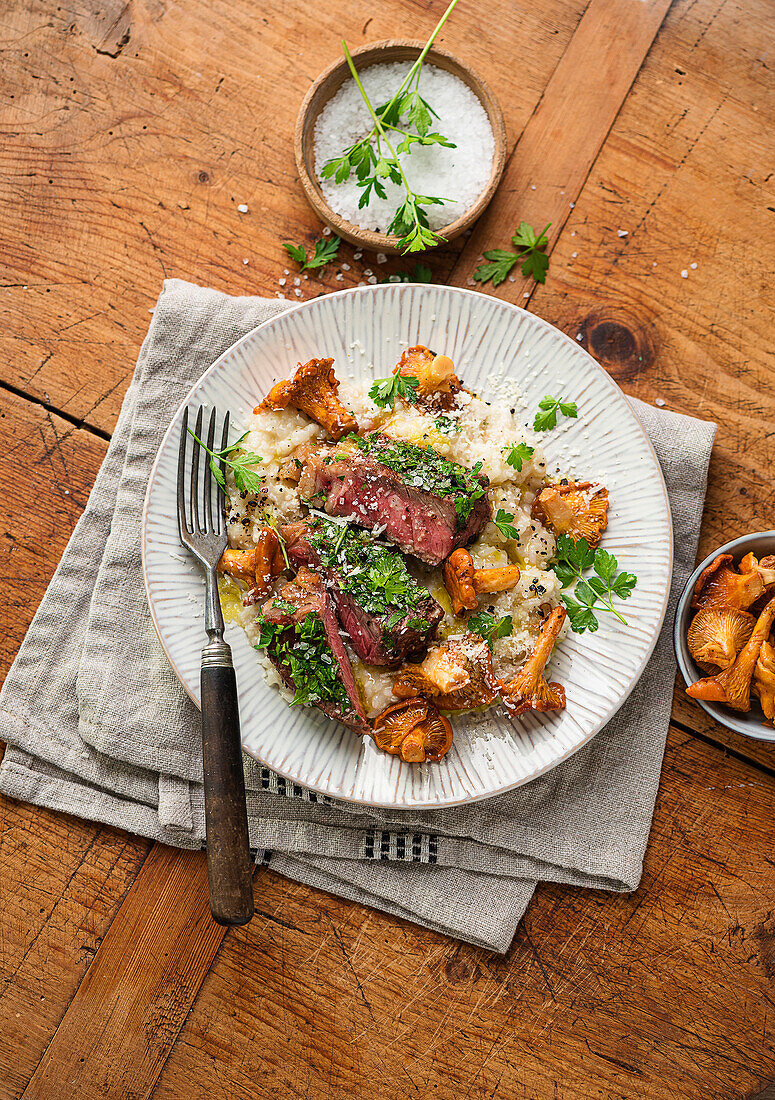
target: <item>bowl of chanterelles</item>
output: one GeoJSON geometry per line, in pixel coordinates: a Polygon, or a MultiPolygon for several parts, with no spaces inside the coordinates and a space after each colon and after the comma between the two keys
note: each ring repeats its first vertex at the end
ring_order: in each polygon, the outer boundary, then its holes
{"type": "Polygon", "coordinates": [[[731,730],[756,739],[775,742],[775,530],[743,536],[722,546],[700,563],[686,585],[677,607],[674,636],[677,661],[687,686],[686,693],[714,719],[731,730]]]}

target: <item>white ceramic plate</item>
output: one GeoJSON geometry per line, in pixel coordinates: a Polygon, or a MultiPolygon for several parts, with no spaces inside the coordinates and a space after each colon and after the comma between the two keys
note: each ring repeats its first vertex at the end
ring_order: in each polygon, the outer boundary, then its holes
{"type": "MultiPolygon", "coordinates": [[[[529,781],[563,761],[588,741],[621,706],[644,669],[663,623],[672,567],[672,528],[667,494],[654,450],[617,384],[577,343],[538,317],[487,295],[449,287],[389,284],[343,291],[301,304],[249,333],[218,359],[193,388],[186,402],[229,408],[237,430],[272,384],[312,357],[333,356],[340,379],[386,377],[406,344],[423,343],[449,355],[467,386],[488,400],[513,402],[508,385],[516,380],[526,403],[525,423],[545,393],[577,401],[580,415],[543,436],[549,471],[574,465],[580,475],[598,478],[610,489],[611,505],[604,544],[639,581],[625,608],[628,628],[604,614],[597,634],[569,635],[553,654],[550,677],[566,685],[567,710],[510,720],[498,706],[481,715],[454,718],[455,740],[449,753],[439,764],[411,765],[378,751],[371,738],[361,738],[313,709],[289,707],[276,690],[266,685],[254,652],[238,626],[226,628],[237,670],[244,749],[263,764],[292,781],[334,798],[393,808],[440,807],[492,796],[529,781]]],[[[144,575],[153,620],[170,663],[187,692],[198,705],[203,596],[202,574],[179,546],[176,525],[176,469],[182,406],[165,436],[150,477],[142,530],[144,575]]]]}

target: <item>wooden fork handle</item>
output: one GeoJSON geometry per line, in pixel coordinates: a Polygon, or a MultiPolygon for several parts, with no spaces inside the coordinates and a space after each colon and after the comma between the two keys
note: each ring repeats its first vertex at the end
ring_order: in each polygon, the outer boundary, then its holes
{"type": "Polygon", "coordinates": [[[201,705],[208,877],[211,912],[217,922],[226,925],[243,925],[253,917],[254,904],[236,679],[228,643],[212,640],[203,651],[201,675],[201,705]]]}

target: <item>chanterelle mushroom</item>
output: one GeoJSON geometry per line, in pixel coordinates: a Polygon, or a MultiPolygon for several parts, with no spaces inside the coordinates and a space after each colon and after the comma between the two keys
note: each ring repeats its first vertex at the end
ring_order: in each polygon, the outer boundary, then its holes
{"type": "Polygon", "coordinates": [[[251,586],[250,602],[254,602],[268,594],[271,589],[272,580],[282,572],[284,567],[284,560],[280,551],[279,539],[275,531],[270,526],[261,529],[255,549],[239,550],[228,548],[224,551],[217,565],[217,570],[251,586]]]}
{"type": "Polygon", "coordinates": [[[452,394],[460,391],[461,385],[454,373],[454,365],[451,359],[444,355],[437,355],[426,347],[418,345],[405,350],[393,372],[395,374],[416,377],[418,381],[417,393],[423,397],[436,393],[452,394]]]}
{"type": "Polygon", "coordinates": [[[584,537],[591,548],[596,547],[607,526],[607,515],[609,503],[607,489],[589,482],[561,482],[542,490],[534,500],[532,508],[532,516],[539,519],[557,535],[568,534],[575,542],[584,537]]]}
{"type": "Polygon", "coordinates": [[[464,687],[471,681],[465,661],[447,642],[431,649],[420,665],[410,664],[405,665],[393,683],[393,694],[398,698],[410,698],[418,695],[435,696],[464,687]]]}
{"type": "Polygon", "coordinates": [[[757,573],[765,589],[775,586],[775,556],[768,556],[759,560],[753,553],[749,553],[740,561],[739,570],[741,574],[757,573]]]}
{"type": "Polygon", "coordinates": [[[381,712],[374,721],[372,735],[378,747],[389,754],[398,755],[406,762],[434,762],[440,760],[451,747],[453,734],[450,722],[440,714],[433,703],[422,697],[413,697],[391,705],[381,712]]]}
{"type": "Polygon", "coordinates": [[[775,718],[775,647],[770,639],[763,641],[756,663],[753,680],[753,691],[758,697],[766,719],[772,723],[775,718]]]}
{"type": "Polygon", "coordinates": [[[471,553],[464,548],[459,548],[452,553],[445,563],[443,569],[444,583],[450,597],[455,615],[461,615],[464,610],[474,610],[477,606],[477,595],[484,593],[493,593],[509,590],[517,585],[520,578],[520,570],[515,564],[503,567],[475,569],[471,553]]]}
{"type": "Polygon", "coordinates": [[[697,664],[705,670],[713,672],[730,666],[751,635],[755,621],[754,616],[739,609],[707,607],[699,611],[692,621],[687,633],[687,642],[690,653],[697,664]]]}
{"type": "Polygon", "coordinates": [[[750,709],[750,699],[751,683],[757,661],[763,644],[768,638],[775,616],[775,597],[768,603],[757,619],[751,635],[732,665],[713,676],[699,680],[686,689],[686,693],[692,698],[723,703],[736,710],[746,712],[750,709]]]}
{"type": "Polygon", "coordinates": [[[501,698],[507,710],[514,715],[520,715],[529,710],[547,711],[564,709],[566,705],[565,690],[559,683],[545,681],[544,670],[566,616],[565,607],[556,607],[542,624],[540,635],[525,663],[515,677],[501,687],[501,698]]]}
{"type": "Polygon", "coordinates": [[[323,359],[312,359],[303,365],[299,365],[292,380],[286,380],[276,384],[254,411],[279,410],[291,405],[303,412],[324,427],[336,442],[349,432],[358,432],[357,419],[343,406],[338,397],[339,384],[333,369],[333,358],[323,359]]]}
{"type": "Polygon", "coordinates": [[[451,639],[430,651],[421,665],[406,665],[394,682],[393,693],[402,699],[420,694],[433,697],[436,707],[446,711],[470,710],[490,704],[498,695],[500,686],[493,672],[491,652],[486,642],[478,635],[468,632],[460,638],[451,639]]]}
{"type": "Polygon", "coordinates": [[[691,606],[695,608],[724,607],[746,610],[764,593],[766,587],[760,571],[752,568],[748,572],[740,573],[729,567],[733,560],[732,555],[724,554],[717,556],[711,564],[702,572],[695,585],[691,606]]]}

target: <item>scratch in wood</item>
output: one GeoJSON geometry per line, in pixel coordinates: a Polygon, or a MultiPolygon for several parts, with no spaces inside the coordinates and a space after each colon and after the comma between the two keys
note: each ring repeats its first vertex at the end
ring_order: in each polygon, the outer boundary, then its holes
{"type": "Polygon", "coordinates": [[[526,928],[524,926],[522,930],[522,935],[529,945],[536,961],[540,969],[545,983],[552,997],[552,999],[556,1001],[555,991],[550,981],[547,973],[540,956],[526,928]]]}
{"type": "Polygon", "coordinates": [[[117,42],[114,50],[101,49],[97,46],[93,46],[96,53],[100,55],[107,56],[113,60],[119,57],[130,40],[130,29],[127,28],[117,42]]]}
{"type": "Polygon", "coordinates": [[[140,221],[140,224],[150,241],[155,252],[160,253],[158,257],[164,275],[167,279],[167,272],[162,255],[161,256],[162,250],[159,245],[157,245],[150,231],[143,221],[140,221]]]}

